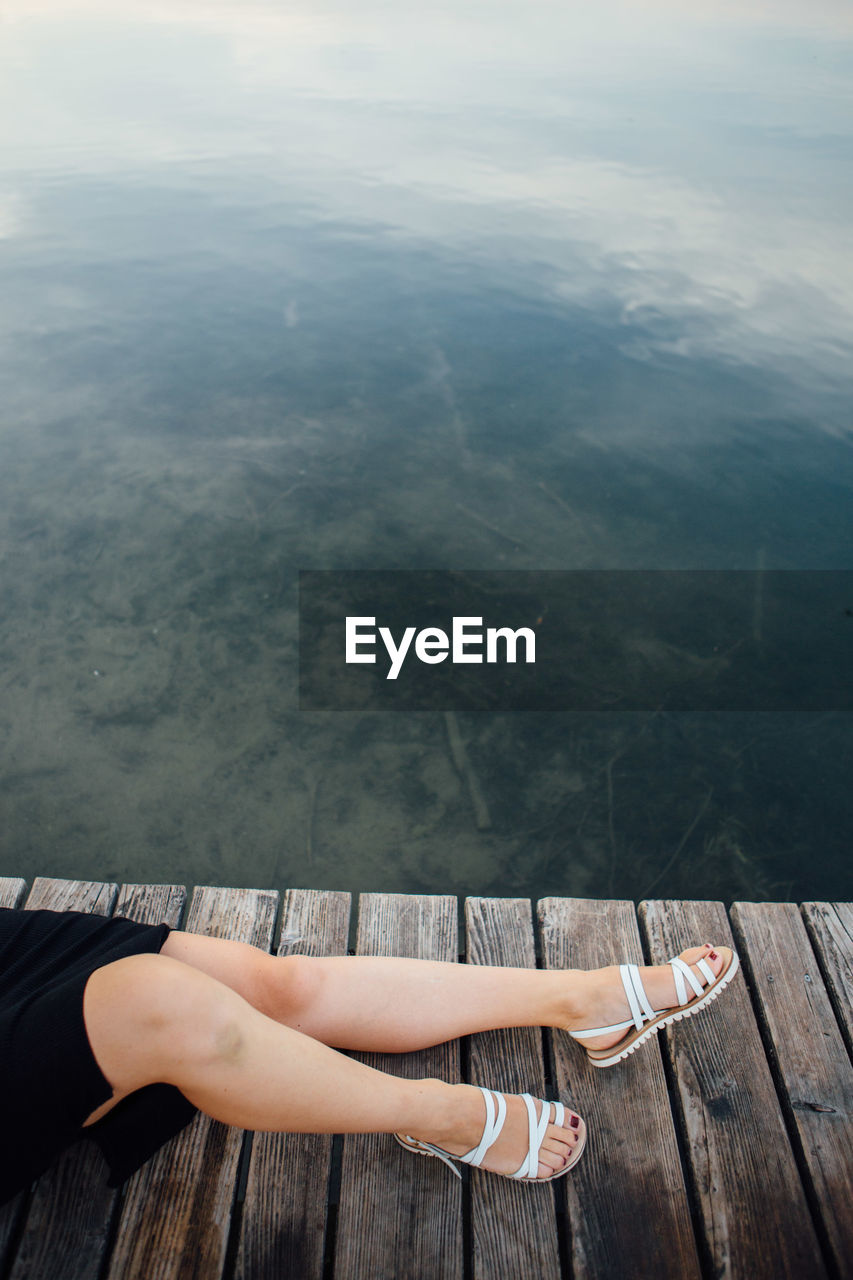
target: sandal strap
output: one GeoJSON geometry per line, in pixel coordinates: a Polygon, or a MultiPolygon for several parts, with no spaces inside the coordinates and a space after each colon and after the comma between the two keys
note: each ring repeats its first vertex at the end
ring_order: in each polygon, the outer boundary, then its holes
{"type": "Polygon", "coordinates": [[[654,1018],[656,1012],[647,997],[640,975],[638,966],[634,964],[622,964],[619,969],[634,1024],[637,1030],[641,1031],[645,1021],[654,1018]]]}
{"type": "Polygon", "coordinates": [[[681,969],[681,965],[674,959],[669,962],[672,971],[676,993],[676,999],[679,1006],[686,1004],[689,998],[687,994],[687,989],[681,969]]]}
{"type": "Polygon", "coordinates": [[[441,1148],[424,1140],[416,1140],[410,1139],[411,1142],[416,1142],[417,1148],[422,1151],[426,1150],[445,1164],[457,1178],[461,1180],[462,1176],[455,1164],[454,1161],[462,1158],[452,1156],[441,1148]]]}
{"type": "Polygon", "coordinates": [[[479,1167],[487,1152],[500,1136],[505,1120],[507,1110],[506,1101],[502,1094],[493,1092],[481,1086],[478,1086],[484,1098],[486,1107],[486,1119],[481,1140],[477,1147],[457,1158],[462,1161],[475,1167],[479,1167]]]}
{"type": "Polygon", "coordinates": [[[654,1017],[656,1013],[647,997],[639,972],[639,967],[634,964],[622,964],[618,968],[631,1015],[629,1019],[610,1026],[598,1028],[590,1028],[569,1033],[576,1039],[589,1038],[635,1027],[639,1032],[643,1028],[645,1021],[654,1017]]]}
{"type": "MultiPolygon", "coordinates": [[[[684,979],[686,978],[696,997],[700,996],[704,990],[703,986],[695,976],[690,967],[679,956],[669,961],[673,973],[679,1005],[685,1005],[692,997],[688,997],[684,979]]],[[[714,974],[706,964],[705,969],[710,975],[710,980],[714,981],[714,974]]],[[[700,960],[698,967],[702,966],[705,962],[700,960]]]]}
{"type": "Polygon", "coordinates": [[[598,1028],[589,1028],[581,1030],[568,1032],[571,1037],[577,1039],[590,1038],[612,1033],[617,1031],[624,1030],[635,1025],[632,1018],[627,1020],[610,1026],[598,1028]]]}
{"type": "MultiPolygon", "coordinates": [[[[550,1119],[551,1104],[541,1099],[542,1107],[541,1114],[537,1117],[534,1098],[528,1094],[522,1094],[528,1113],[529,1146],[527,1154],[518,1170],[511,1176],[515,1179],[536,1179],[538,1174],[539,1154],[550,1119]]],[[[562,1103],[556,1101],[554,1124],[562,1125],[565,1110],[562,1103]]]]}

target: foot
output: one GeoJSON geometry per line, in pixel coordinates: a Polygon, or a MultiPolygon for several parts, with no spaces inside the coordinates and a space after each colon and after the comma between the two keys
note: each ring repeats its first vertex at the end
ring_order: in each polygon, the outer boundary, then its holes
{"type": "MultiPolygon", "coordinates": [[[[479,1089],[468,1085],[454,1086],[453,1105],[449,1110],[446,1130],[411,1135],[440,1147],[451,1155],[461,1156],[476,1148],[480,1144],[486,1118],[485,1101],[479,1089]]],[[[529,1119],[526,1107],[520,1096],[505,1094],[507,1113],[503,1128],[496,1142],[487,1152],[480,1168],[510,1177],[518,1170],[529,1148],[529,1119]]],[[[537,1177],[547,1178],[565,1167],[578,1143],[582,1126],[578,1115],[565,1106],[563,1126],[548,1124],[540,1150],[537,1177]]],[[[541,1116],[542,1103],[536,1099],[537,1116],[541,1116]]]]}
{"type": "MultiPolygon", "coordinates": [[[[575,1000],[571,1018],[564,1028],[569,1031],[579,1031],[586,1028],[608,1026],[623,1022],[631,1017],[618,966],[614,965],[587,973],[588,984],[581,998],[575,1000]]],[[[678,1007],[673,971],[668,963],[663,965],[640,967],[640,975],[649,1000],[656,1011],[678,1007]]],[[[696,965],[697,960],[704,959],[716,977],[724,966],[723,957],[709,944],[683,951],[680,958],[691,967],[691,971],[703,987],[707,985],[707,979],[696,965]]],[[[607,1049],[616,1045],[630,1033],[629,1029],[602,1036],[582,1039],[583,1047],[590,1050],[607,1049]]],[[[688,994],[692,999],[693,993],[688,987],[688,994]]]]}

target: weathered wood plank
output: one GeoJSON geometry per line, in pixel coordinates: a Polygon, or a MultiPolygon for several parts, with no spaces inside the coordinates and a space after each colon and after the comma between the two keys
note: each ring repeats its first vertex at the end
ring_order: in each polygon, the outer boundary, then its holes
{"type": "MultiPolygon", "coordinates": [[[[306,1280],[322,1280],[327,1198],[333,1140],[327,1135],[259,1132],[254,1135],[241,1223],[236,1266],[237,1280],[276,1280],[284,1275],[306,1280]]],[[[351,905],[350,893],[290,889],[285,893],[278,955],[346,955],[351,905]]]]}
{"type": "MultiPolygon", "coordinates": [[[[200,1115],[129,1180],[108,1274],[114,1280],[143,1276],[148,1280],[186,1280],[189,1276],[213,1280],[222,1274],[243,1133],[200,1115]]],[[[186,927],[190,931],[248,942],[270,950],[278,897],[274,891],[198,887],[194,891],[186,927]]]]}
{"type": "Polygon", "coordinates": [[[815,1209],[838,1274],[842,1274],[853,1258],[853,1070],[797,906],[786,903],[735,903],[731,911],[732,923],[756,1002],[759,1019],[770,1041],[768,1057],[790,1122],[795,1126],[815,1209]]]}
{"type": "Polygon", "coordinates": [[[0,877],[0,907],[9,908],[16,908],[22,905],[26,891],[26,883],[22,878],[12,877],[0,877]]]}
{"type": "MultiPolygon", "coordinates": [[[[338,1280],[416,1280],[429,1275],[430,1280],[461,1280],[463,1269],[461,1214],[461,1183],[438,1161],[422,1159],[404,1151],[388,1134],[348,1135],[344,1141],[335,1269],[338,1280]]],[[[456,900],[452,897],[366,894],[360,900],[357,953],[367,955],[391,955],[455,961],[458,954],[456,900]]],[[[411,1078],[439,1077],[452,1082],[460,1079],[459,1044],[454,1042],[407,1055],[365,1054],[362,1059],[378,1069],[411,1078]]]]}
{"type": "MultiPolygon", "coordinates": [[[[555,1186],[566,1196],[570,1220],[573,1276],[590,1280],[607,1275],[668,1277],[672,1280],[698,1280],[700,1269],[687,1194],[660,1053],[655,1040],[617,1067],[602,1069],[591,1066],[581,1045],[557,1030],[551,1034],[559,1095],[583,1115],[590,1129],[588,1149],[575,1171],[555,1186]]],[[[644,963],[634,907],[631,902],[549,898],[538,903],[544,964],[548,969],[591,969],[618,963],[644,963]]]]}
{"type": "Polygon", "coordinates": [[[803,916],[824,975],[825,982],[849,1052],[853,1056],[853,903],[840,903],[810,902],[802,905],[803,916]]]}
{"type": "MultiPolygon", "coordinates": [[[[473,1280],[503,1280],[535,1274],[539,1280],[559,1280],[560,1266],[554,1196],[550,1185],[536,1188],[473,1170],[471,1176],[473,1280]]],[[[536,969],[535,944],[530,902],[526,899],[469,898],[466,902],[467,961],[474,964],[536,969]]],[[[469,1082],[511,1093],[527,1092],[544,1099],[550,1096],[546,1091],[541,1032],[537,1028],[521,1027],[473,1035],[469,1040],[469,1082]]]]}
{"type": "Polygon", "coordinates": [[[120,888],[113,915],[123,916],[143,924],[167,923],[174,929],[179,928],[186,900],[186,888],[180,885],[153,885],[125,884],[120,888]]]}
{"type": "Polygon", "coordinates": [[[74,910],[109,916],[115,904],[117,893],[117,885],[103,882],[66,880],[39,876],[35,878],[26,902],[26,909],[45,909],[57,911],[74,910]]]}
{"type": "MultiPolygon", "coordinates": [[[[6,1274],[9,1250],[18,1228],[28,1194],[24,1191],[0,1208],[0,1274],[6,1274]]],[[[23,879],[15,877],[0,877],[0,907],[16,909],[22,905],[26,891],[26,883],[23,879]]]]}
{"type": "MultiPolygon", "coordinates": [[[[26,1277],[59,1274],[71,1280],[96,1280],[106,1246],[115,1193],[106,1187],[104,1161],[90,1143],[76,1145],[63,1154],[35,1185],[10,1274],[11,1280],[22,1280],[26,1277]]],[[[117,896],[117,886],[100,882],[60,880],[40,877],[35,880],[26,902],[27,908],[63,911],[77,910],[105,916],[110,915],[117,896]]]]}
{"type": "MultiPolygon", "coordinates": [[[[792,1280],[824,1276],[826,1272],[744,980],[739,975],[712,1008],[664,1032],[665,1051],[672,1071],[685,1133],[685,1144],[712,1274],[719,1277],[741,1277],[745,1280],[792,1280]]],[[[654,963],[659,963],[704,940],[730,946],[734,945],[723,905],[715,902],[655,901],[641,904],[641,920],[654,963]]]]}

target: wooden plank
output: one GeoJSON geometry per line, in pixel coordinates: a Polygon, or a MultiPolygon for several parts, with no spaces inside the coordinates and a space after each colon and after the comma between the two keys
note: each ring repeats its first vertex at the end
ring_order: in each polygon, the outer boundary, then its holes
{"type": "Polygon", "coordinates": [[[114,915],[124,916],[139,923],[148,924],[168,923],[173,929],[179,928],[186,900],[186,888],[181,885],[153,885],[125,884],[120,889],[115,908],[114,915]]]}
{"type": "MultiPolygon", "coordinates": [[[[655,1276],[672,1280],[698,1280],[700,1269],[689,1204],[660,1052],[654,1040],[622,1064],[605,1070],[591,1066],[581,1045],[560,1031],[550,1032],[559,1094],[586,1118],[590,1133],[587,1151],[575,1171],[555,1186],[566,1197],[571,1229],[572,1271],[577,1280],[611,1275],[655,1276]]],[[[618,963],[644,963],[634,906],[631,902],[548,898],[538,904],[544,965],[549,969],[592,969],[618,963]]]]}
{"type": "Polygon", "coordinates": [[[824,976],[825,983],[849,1052],[853,1056],[853,903],[808,902],[802,905],[803,916],[824,976]]]}
{"type": "Polygon", "coordinates": [[[9,908],[18,908],[22,904],[26,891],[26,883],[22,878],[12,877],[0,877],[0,907],[9,908]]]}
{"type": "MultiPolygon", "coordinates": [[[[327,1200],[333,1141],[329,1135],[258,1132],[253,1139],[236,1261],[237,1280],[266,1280],[290,1275],[305,1280],[322,1280],[327,1200]]],[[[285,893],[278,955],[346,955],[351,905],[350,893],[290,889],[285,893]]]]}
{"type": "Polygon", "coordinates": [[[74,910],[107,916],[111,914],[116,901],[117,889],[115,884],[103,882],[57,879],[38,876],[35,880],[26,901],[26,909],[47,909],[57,911],[74,910]]]}
{"type": "MultiPolygon", "coordinates": [[[[61,1260],[61,1274],[69,1280],[96,1280],[106,1247],[115,1193],[106,1187],[104,1160],[89,1142],[69,1148],[36,1182],[10,1273],[10,1280],[21,1280],[25,1277],[58,1274],[61,1260]]],[[[26,902],[27,909],[76,910],[106,916],[110,915],[117,896],[117,886],[101,882],[61,880],[37,877],[26,902]]]]}
{"type": "MultiPolygon", "coordinates": [[[[711,1272],[717,1277],[741,1277],[745,1280],[799,1280],[827,1275],[743,977],[739,975],[712,1008],[663,1032],[666,1053],[673,1076],[685,1134],[685,1144],[711,1272]]],[[[723,905],[712,902],[653,901],[641,904],[641,920],[653,961],[659,963],[704,940],[727,946],[734,945],[723,905]]]]}
{"type": "MultiPolygon", "coordinates": [[[[386,1134],[349,1135],[344,1140],[335,1268],[337,1280],[408,1280],[428,1276],[433,1280],[461,1280],[463,1269],[461,1205],[461,1183],[438,1161],[414,1157],[386,1134]]],[[[400,956],[455,961],[458,954],[456,899],[452,897],[366,894],[360,900],[357,954],[400,956]]],[[[453,1042],[406,1055],[371,1054],[359,1055],[373,1067],[409,1078],[438,1077],[455,1083],[460,1080],[459,1044],[453,1042]]]]}
{"type": "MultiPolygon", "coordinates": [[[[471,1173],[473,1280],[503,1280],[535,1274],[539,1280],[559,1280],[560,1266],[555,1205],[551,1185],[535,1188],[475,1170],[471,1173]]],[[[468,963],[536,969],[536,959],[531,907],[528,899],[469,898],[466,902],[467,955],[468,963]]],[[[541,1033],[538,1028],[520,1027],[473,1035],[469,1040],[469,1082],[511,1093],[527,1092],[547,1099],[541,1033]]]]}
{"type": "MultiPolygon", "coordinates": [[[[6,1275],[10,1250],[19,1227],[27,1198],[27,1192],[22,1192],[0,1207],[0,1274],[6,1275]]],[[[0,907],[13,909],[21,906],[26,892],[26,883],[23,879],[15,877],[0,877],[0,907]]]]}
{"type": "Polygon", "coordinates": [[[838,1275],[843,1273],[853,1256],[853,1070],[797,906],[786,903],[735,903],[730,915],[754,996],[760,1023],[770,1043],[768,1056],[789,1122],[794,1126],[801,1151],[813,1208],[838,1275]]]}
{"type": "MultiPolygon", "coordinates": [[[[222,1275],[243,1133],[200,1115],[129,1180],[108,1274],[114,1280],[142,1276],[149,1280],[197,1277],[213,1280],[222,1275]]],[[[273,891],[198,887],[194,891],[186,927],[190,931],[248,942],[270,950],[279,895],[273,891]]]]}

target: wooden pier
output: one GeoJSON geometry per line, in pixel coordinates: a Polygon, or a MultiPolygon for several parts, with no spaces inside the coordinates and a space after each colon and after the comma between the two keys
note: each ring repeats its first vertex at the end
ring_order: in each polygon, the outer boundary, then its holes
{"type": "Polygon", "coordinates": [[[68,1151],[31,1189],[0,1210],[1,1280],[220,1280],[512,1280],[578,1278],[801,1280],[853,1276],[853,904],[770,904],[658,901],[643,903],[570,899],[467,899],[461,930],[456,897],[363,894],[354,915],[348,893],[197,888],[188,899],[184,888],[38,880],[28,892],[23,880],[0,879],[0,905],[115,913],[249,942],[277,952],[390,954],[480,964],[586,968],[626,960],[659,962],[705,939],[736,946],[745,971],[706,1014],[670,1029],[616,1069],[596,1072],[566,1034],[522,1029],[492,1032],[405,1056],[365,1055],[375,1065],[410,1076],[432,1075],[569,1100],[590,1124],[589,1147],[575,1172],[549,1186],[523,1186],[476,1171],[456,1180],[440,1162],[414,1159],[387,1136],[336,1137],[245,1133],[200,1117],[117,1191],[107,1189],[101,1156],[88,1140],[68,1151]]]}

